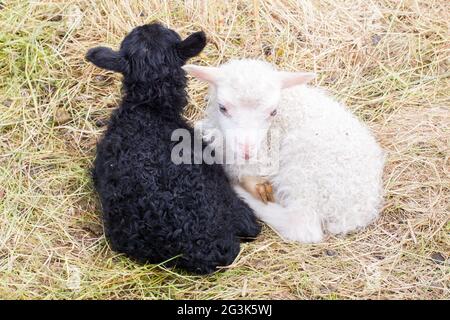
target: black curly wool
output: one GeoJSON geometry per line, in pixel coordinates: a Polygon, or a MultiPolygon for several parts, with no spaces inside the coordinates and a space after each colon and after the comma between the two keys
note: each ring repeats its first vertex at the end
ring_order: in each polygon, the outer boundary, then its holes
{"type": "Polygon", "coordinates": [[[112,115],[105,135],[98,145],[93,174],[95,187],[101,200],[106,235],[113,249],[141,262],[158,263],[166,261],[166,266],[177,266],[196,273],[211,273],[219,266],[226,266],[233,262],[239,251],[241,237],[253,238],[259,234],[260,228],[252,211],[233,191],[220,165],[192,164],[174,164],[171,160],[171,150],[178,142],[171,141],[172,132],[179,128],[186,128],[193,135],[193,131],[180,115],[187,103],[185,71],[181,68],[190,57],[198,55],[207,43],[203,32],[197,32],[182,41],[177,33],[157,23],[136,27],[123,41],[118,52],[104,47],[97,47],[88,51],[86,58],[97,66],[123,74],[123,99],[121,105],[112,115]]]}

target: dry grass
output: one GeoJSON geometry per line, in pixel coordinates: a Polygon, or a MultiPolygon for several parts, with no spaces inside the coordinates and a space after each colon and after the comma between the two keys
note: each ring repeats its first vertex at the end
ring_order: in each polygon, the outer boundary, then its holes
{"type": "MultiPolygon", "coordinates": [[[[0,298],[108,298],[193,298],[208,299],[231,298],[273,298],[278,299],[335,298],[450,299],[449,144],[450,140],[449,0],[386,1],[382,0],[324,1],[176,1],[170,2],[109,0],[89,1],[16,1],[2,1],[0,14],[0,298]],[[327,88],[348,104],[356,114],[372,128],[389,155],[385,172],[386,206],[381,218],[365,231],[342,238],[331,237],[321,245],[285,244],[267,227],[257,241],[242,245],[241,255],[229,270],[206,277],[196,277],[150,265],[138,265],[112,252],[106,244],[99,218],[99,210],[89,176],[95,145],[104,128],[104,123],[119,97],[119,77],[88,65],[82,58],[87,49],[101,43],[116,46],[131,27],[158,19],[184,34],[201,28],[208,33],[211,42],[197,62],[206,65],[216,65],[232,57],[263,57],[287,70],[313,70],[321,75],[316,83],[327,88]]],[[[191,80],[189,92],[193,101],[185,116],[192,121],[201,116],[205,86],[191,80]]]]}

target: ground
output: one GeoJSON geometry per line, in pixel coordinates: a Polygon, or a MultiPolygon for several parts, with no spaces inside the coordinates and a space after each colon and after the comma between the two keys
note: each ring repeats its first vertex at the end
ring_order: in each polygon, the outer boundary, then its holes
{"type": "MultiPolygon", "coordinates": [[[[450,299],[449,149],[450,141],[450,37],[450,2],[445,0],[265,1],[77,1],[0,1],[0,298],[88,299],[181,298],[218,299],[222,298],[277,299],[450,299]],[[101,44],[115,47],[132,27],[157,19],[185,35],[203,28],[210,40],[203,54],[193,61],[203,65],[217,65],[232,57],[264,58],[282,69],[315,71],[319,76],[315,84],[326,88],[349,106],[373,131],[388,155],[384,177],[386,202],[380,219],[363,231],[343,237],[329,237],[321,244],[309,245],[285,243],[267,226],[255,242],[243,244],[239,258],[226,270],[203,278],[153,265],[139,265],[111,251],[103,235],[98,202],[92,186],[90,171],[97,141],[101,137],[106,120],[120,98],[120,77],[89,65],[83,57],[88,48],[101,44]]],[[[191,79],[189,86],[190,104],[185,116],[192,122],[202,117],[206,85],[191,79]]]]}

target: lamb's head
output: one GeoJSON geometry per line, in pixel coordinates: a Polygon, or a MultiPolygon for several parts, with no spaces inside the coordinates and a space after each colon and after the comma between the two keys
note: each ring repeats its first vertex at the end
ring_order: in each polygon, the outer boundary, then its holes
{"type": "Polygon", "coordinates": [[[156,79],[160,79],[172,76],[172,73],[177,71],[184,76],[184,72],[181,68],[186,62],[190,58],[199,54],[206,45],[206,37],[204,33],[200,31],[192,34],[183,40],[176,32],[156,22],[134,28],[124,39],[121,44],[120,50],[116,51],[106,47],[96,47],[89,50],[85,58],[99,67],[109,70],[122,73],[124,76],[124,82],[131,84],[138,82],[146,83],[156,79]]]}
{"type": "Polygon", "coordinates": [[[270,64],[263,61],[247,59],[233,60],[218,67],[206,67],[191,65],[187,65],[183,67],[191,75],[210,84],[209,100],[207,113],[208,117],[212,117],[221,131],[228,147],[241,158],[247,160],[255,156],[262,143],[266,140],[268,130],[277,113],[277,109],[280,99],[282,89],[306,83],[315,77],[313,73],[295,72],[286,72],[278,71],[270,64]]]}

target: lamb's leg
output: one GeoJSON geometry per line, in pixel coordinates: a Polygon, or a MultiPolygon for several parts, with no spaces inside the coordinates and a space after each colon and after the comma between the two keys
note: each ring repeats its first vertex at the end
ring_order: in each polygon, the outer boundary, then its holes
{"type": "Polygon", "coordinates": [[[240,179],[240,185],[255,198],[261,200],[266,204],[269,202],[275,202],[273,192],[272,186],[269,181],[261,177],[253,176],[245,176],[240,179]]]}
{"type": "Polygon", "coordinates": [[[276,203],[269,203],[265,205],[257,200],[241,187],[235,184],[234,188],[237,193],[254,211],[257,217],[272,227],[280,236],[286,240],[291,240],[303,243],[316,243],[321,241],[324,235],[322,229],[320,217],[312,210],[309,210],[300,206],[296,207],[283,207],[276,203]]]}

